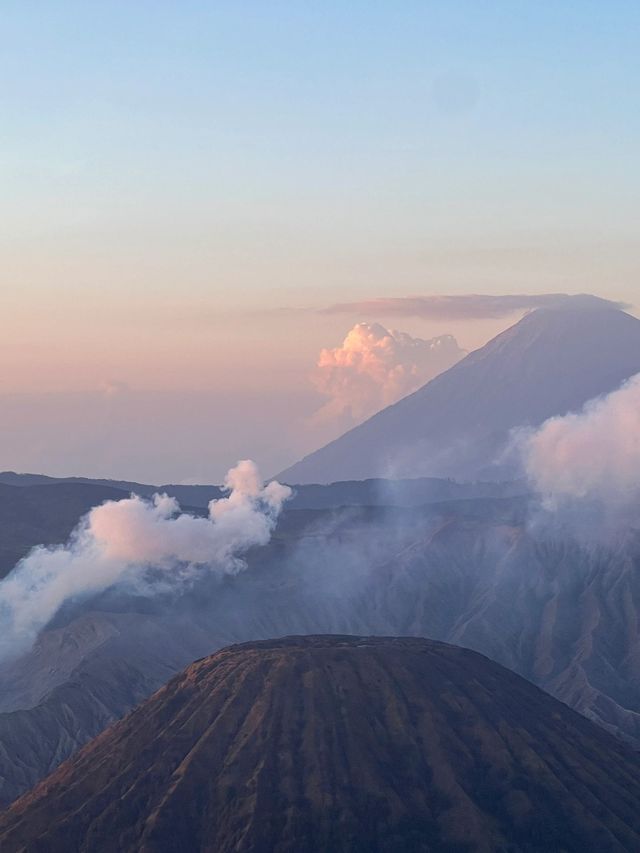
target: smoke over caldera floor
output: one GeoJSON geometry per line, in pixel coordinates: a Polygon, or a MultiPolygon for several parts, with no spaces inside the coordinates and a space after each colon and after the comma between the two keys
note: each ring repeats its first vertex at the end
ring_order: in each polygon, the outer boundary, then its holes
{"type": "Polygon", "coordinates": [[[92,509],[78,524],[67,544],[49,548],[37,545],[0,584],[0,659],[17,654],[28,647],[66,601],[85,597],[119,585],[149,596],[188,585],[204,573],[219,575],[238,573],[246,566],[242,556],[248,548],[268,543],[284,503],[291,494],[291,489],[275,481],[264,484],[254,462],[244,459],[228,472],[225,481],[228,497],[210,501],[207,518],[180,512],[179,502],[165,494],[157,494],[149,501],[134,494],[123,500],[106,502],[92,509]]]}

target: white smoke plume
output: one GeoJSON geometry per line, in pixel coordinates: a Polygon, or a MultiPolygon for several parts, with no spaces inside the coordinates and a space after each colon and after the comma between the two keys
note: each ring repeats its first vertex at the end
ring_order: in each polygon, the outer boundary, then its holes
{"type": "Polygon", "coordinates": [[[67,600],[88,596],[122,583],[135,584],[148,595],[192,581],[202,571],[220,574],[236,573],[246,566],[241,555],[253,546],[267,544],[284,502],[291,496],[291,489],[274,481],[264,486],[254,462],[245,459],[228,472],[225,483],[229,496],[209,503],[208,518],[180,513],[179,502],[165,494],[156,494],[150,502],[135,495],[119,501],[109,501],[92,509],[76,527],[67,545],[50,548],[39,546],[33,549],[0,584],[0,658],[13,654],[28,646],[67,600]]]}
{"type": "Polygon", "coordinates": [[[527,473],[533,484],[542,495],[553,500],[568,498],[592,498],[600,500],[624,501],[640,493],[640,374],[636,374],[613,393],[589,401],[580,412],[549,419],[539,428],[519,438],[527,473]]]}
{"type": "Polygon", "coordinates": [[[330,421],[348,414],[354,420],[361,420],[417,389],[431,379],[457,362],[466,354],[451,335],[445,335],[428,340],[419,339],[402,332],[387,329],[379,324],[357,323],[347,334],[341,346],[331,349],[322,349],[312,378],[317,389],[330,399],[312,419],[317,422],[330,421]]]}

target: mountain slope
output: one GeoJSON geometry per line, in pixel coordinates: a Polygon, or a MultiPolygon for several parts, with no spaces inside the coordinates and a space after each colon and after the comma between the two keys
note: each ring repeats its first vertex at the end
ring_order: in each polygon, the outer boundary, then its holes
{"type": "Polygon", "coordinates": [[[104,733],[0,817],[0,847],[7,851],[108,851],[158,853],[180,851],[315,853],[399,851],[623,851],[640,847],[640,761],[607,734],[522,679],[474,652],[421,639],[315,636],[235,646],[193,664],[129,716],[104,733]]]}
{"type": "Polygon", "coordinates": [[[290,483],[317,483],[382,476],[440,476],[471,480],[484,477],[512,475],[513,470],[494,466],[513,427],[539,424],[549,417],[580,408],[587,400],[618,387],[623,380],[640,371],[640,320],[593,297],[570,297],[557,306],[538,309],[411,395],[394,404],[278,475],[280,480],[290,483]]]}
{"type": "Polygon", "coordinates": [[[637,616],[640,595],[640,539],[636,536],[611,547],[584,545],[554,529],[548,534],[527,524],[532,512],[525,499],[460,501],[412,509],[354,508],[284,513],[271,545],[250,553],[248,570],[222,582],[201,583],[179,599],[152,600],[112,593],[64,609],[27,655],[0,665],[0,806],[27,790],[75,750],[194,659],[229,644],[288,634],[337,633],[426,636],[475,649],[523,676],[635,746],[640,745],[640,635],[637,616]]]}

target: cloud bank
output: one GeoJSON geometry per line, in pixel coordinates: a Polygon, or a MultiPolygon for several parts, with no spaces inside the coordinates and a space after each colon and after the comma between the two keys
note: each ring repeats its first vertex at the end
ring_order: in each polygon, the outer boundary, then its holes
{"type": "MultiPolygon", "coordinates": [[[[577,298],[566,294],[500,295],[472,294],[438,295],[378,298],[356,302],[336,304],[322,310],[323,314],[366,314],[370,316],[410,316],[428,319],[453,321],[457,320],[498,319],[517,312],[550,306],[557,306],[566,301],[577,298]]],[[[625,304],[591,296],[585,295],[579,298],[592,300],[595,305],[619,309],[629,308],[625,304]]]]}
{"type": "Polygon", "coordinates": [[[331,349],[322,349],[312,379],[317,390],[330,399],[316,414],[313,420],[318,423],[348,416],[357,421],[363,419],[420,387],[432,378],[454,364],[466,354],[451,335],[445,335],[428,340],[419,339],[402,332],[387,329],[378,324],[358,323],[347,334],[341,346],[331,349]]]}
{"type": "Polygon", "coordinates": [[[625,501],[640,494],[640,374],[636,374],[613,393],[589,401],[581,412],[548,419],[537,431],[521,434],[518,439],[528,475],[533,484],[542,495],[553,500],[568,498],[588,498],[607,501],[625,501]]]}
{"type": "Polygon", "coordinates": [[[241,556],[248,548],[268,543],[284,502],[291,494],[290,488],[273,481],[264,486],[254,462],[245,459],[227,473],[225,484],[230,496],[210,502],[208,518],[180,513],[179,503],[169,496],[156,494],[150,502],[135,495],[119,501],[109,501],[92,509],[74,531],[67,545],[50,548],[39,546],[32,550],[0,584],[0,658],[16,653],[31,644],[65,601],[97,593],[119,584],[130,584],[149,596],[191,582],[203,571],[221,575],[238,572],[246,566],[241,556]]]}

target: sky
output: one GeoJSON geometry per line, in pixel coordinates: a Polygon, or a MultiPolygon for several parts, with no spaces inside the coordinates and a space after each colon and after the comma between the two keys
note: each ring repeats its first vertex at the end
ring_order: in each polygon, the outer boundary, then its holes
{"type": "Polygon", "coordinates": [[[455,2],[310,2],[161,2],[5,0],[1,6],[0,277],[0,468],[157,481],[217,480],[239,457],[255,457],[269,475],[335,434],[338,424],[318,426],[313,414],[326,405],[315,371],[322,350],[339,348],[354,323],[381,324],[421,339],[453,334],[463,350],[477,348],[523,313],[480,319],[386,314],[370,302],[419,295],[590,293],[635,304],[640,256],[639,83],[640,4],[622,1],[541,3],[530,0],[455,2]],[[325,310],[347,302],[352,312],[325,310]]]}

